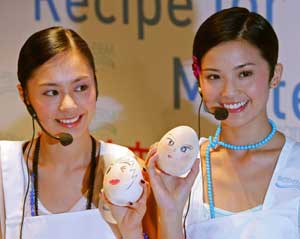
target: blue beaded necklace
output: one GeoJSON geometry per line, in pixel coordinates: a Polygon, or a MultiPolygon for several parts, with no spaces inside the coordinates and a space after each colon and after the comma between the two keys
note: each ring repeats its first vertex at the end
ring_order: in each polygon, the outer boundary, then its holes
{"type": "Polygon", "coordinates": [[[270,141],[275,134],[277,129],[275,123],[271,120],[269,118],[269,122],[272,128],[271,132],[263,139],[257,143],[253,144],[243,145],[234,145],[226,143],[222,141],[219,141],[219,137],[221,132],[221,124],[219,124],[214,137],[210,136],[209,137],[209,143],[206,149],[206,162],[207,184],[208,202],[209,200],[210,216],[211,218],[215,218],[215,211],[213,195],[213,189],[211,173],[210,151],[212,149],[216,148],[217,145],[233,150],[247,150],[259,148],[265,144],[270,141]]]}

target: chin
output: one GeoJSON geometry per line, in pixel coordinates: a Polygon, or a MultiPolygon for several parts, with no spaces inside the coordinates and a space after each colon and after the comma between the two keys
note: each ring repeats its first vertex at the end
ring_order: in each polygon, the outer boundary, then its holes
{"type": "Polygon", "coordinates": [[[245,117],[240,117],[232,118],[234,117],[229,117],[229,118],[225,120],[223,124],[229,127],[233,128],[237,128],[242,127],[247,125],[253,121],[252,119],[248,119],[245,117]]]}

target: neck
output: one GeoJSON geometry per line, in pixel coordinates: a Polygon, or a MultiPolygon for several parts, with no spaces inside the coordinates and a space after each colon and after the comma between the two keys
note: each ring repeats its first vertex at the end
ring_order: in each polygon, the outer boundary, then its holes
{"type": "Polygon", "coordinates": [[[79,138],[75,138],[71,144],[67,146],[62,146],[59,142],[48,137],[47,135],[43,134],[41,136],[40,158],[39,161],[40,164],[55,166],[59,166],[60,169],[67,168],[72,168],[80,166],[86,165],[90,162],[91,148],[91,139],[89,133],[87,133],[79,138]]]}
{"type": "Polygon", "coordinates": [[[220,138],[223,142],[235,145],[242,145],[253,144],[258,142],[263,139],[270,133],[272,128],[267,118],[263,119],[265,120],[260,120],[260,122],[256,121],[249,122],[248,124],[237,127],[231,127],[225,124],[222,124],[222,128],[220,138]]]}

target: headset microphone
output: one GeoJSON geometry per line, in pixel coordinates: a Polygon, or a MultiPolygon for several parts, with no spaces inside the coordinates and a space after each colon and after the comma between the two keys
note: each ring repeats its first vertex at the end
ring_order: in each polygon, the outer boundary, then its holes
{"type": "Polygon", "coordinates": [[[219,107],[218,106],[215,110],[215,112],[213,114],[215,118],[215,119],[219,120],[223,120],[227,119],[228,115],[229,114],[227,109],[219,107]]]}
{"type": "Polygon", "coordinates": [[[73,141],[73,136],[67,133],[61,133],[57,135],[59,136],[55,136],[49,133],[42,125],[39,120],[35,111],[31,105],[26,104],[27,109],[30,114],[37,122],[41,128],[46,134],[52,138],[56,139],[57,140],[64,146],[66,146],[72,143],[73,141]]]}
{"type": "MultiPolygon", "coordinates": [[[[204,110],[209,113],[213,115],[214,115],[215,119],[221,121],[227,119],[227,118],[229,114],[228,110],[226,108],[220,107],[215,107],[215,110],[213,112],[208,110],[208,109],[204,103],[204,110]]],[[[200,108],[203,102],[203,100],[201,100],[202,103],[200,105],[200,108]]]]}
{"type": "MultiPolygon", "coordinates": [[[[216,107],[214,112],[210,112],[207,108],[204,102],[204,110],[209,113],[213,115],[214,115],[215,119],[218,120],[223,120],[227,119],[229,113],[227,109],[220,107],[216,107]]],[[[199,94],[201,98],[201,102],[199,107],[199,111],[198,114],[200,114],[200,109],[202,105],[203,101],[203,96],[202,91],[200,86],[199,85],[198,90],[199,94]]]]}

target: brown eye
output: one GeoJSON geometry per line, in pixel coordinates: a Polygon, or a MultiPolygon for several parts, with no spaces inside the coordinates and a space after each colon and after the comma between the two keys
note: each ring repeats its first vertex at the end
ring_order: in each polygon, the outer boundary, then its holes
{"type": "Polygon", "coordinates": [[[168,144],[169,146],[173,146],[175,142],[174,141],[173,139],[169,138],[167,138],[168,144]]]}
{"type": "Polygon", "coordinates": [[[239,78],[243,78],[248,77],[252,75],[253,75],[252,71],[242,71],[239,76],[241,77],[239,78]]]}
{"type": "Polygon", "coordinates": [[[50,96],[54,96],[58,95],[58,91],[56,90],[49,90],[45,92],[44,91],[43,95],[50,96]]]}
{"type": "Polygon", "coordinates": [[[84,91],[88,89],[88,85],[84,84],[82,85],[81,85],[75,88],[76,93],[77,92],[81,92],[84,91]]]}
{"type": "Polygon", "coordinates": [[[206,77],[208,80],[215,80],[220,79],[220,76],[217,74],[211,74],[206,77]]]}

